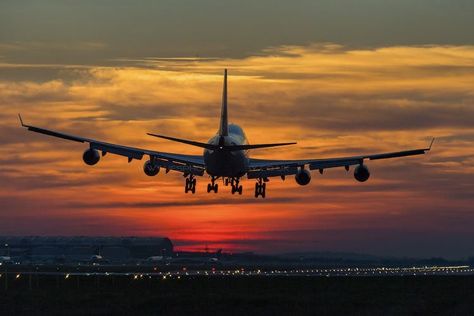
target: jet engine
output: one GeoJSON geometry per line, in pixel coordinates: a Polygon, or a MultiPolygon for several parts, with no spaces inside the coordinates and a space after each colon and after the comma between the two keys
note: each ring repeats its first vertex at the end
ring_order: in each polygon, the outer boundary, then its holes
{"type": "Polygon", "coordinates": [[[354,177],[357,181],[362,182],[364,182],[368,180],[370,176],[370,173],[366,165],[361,164],[355,168],[354,173],[354,177]]]}
{"type": "Polygon", "coordinates": [[[311,175],[309,171],[304,169],[300,169],[295,176],[295,179],[298,184],[302,186],[306,185],[310,182],[311,178],[311,175]]]}
{"type": "Polygon", "coordinates": [[[154,164],[149,160],[145,162],[144,165],[143,169],[145,174],[150,177],[155,176],[159,173],[160,170],[160,166],[154,164]]]}
{"type": "Polygon", "coordinates": [[[91,149],[87,149],[83,154],[83,161],[88,165],[94,165],[98,163],[100,159],[100,155],[98,151],[94,149],[90,148],[91,149]]]}

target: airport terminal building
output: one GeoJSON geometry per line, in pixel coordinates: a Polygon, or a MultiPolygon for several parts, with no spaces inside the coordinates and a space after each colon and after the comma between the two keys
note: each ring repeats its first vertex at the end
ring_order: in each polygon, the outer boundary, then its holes
{"type": "Polygon", "coordinates": [[[7,237],[0,237],[0,256],[10,257],[12,261],[25,263],[29,262],[34,263],[74,263],[79,262],[89,263],[97,261],[101,261],[113,263],[129,263],[141,261],[153,256],[161,256],[165,257],[172,256],[173,252],[173,245],[170,239],[165,237],[92,237],[80,236],[62,237],[58,236],[50,237],[41,236],[7,237]]]}

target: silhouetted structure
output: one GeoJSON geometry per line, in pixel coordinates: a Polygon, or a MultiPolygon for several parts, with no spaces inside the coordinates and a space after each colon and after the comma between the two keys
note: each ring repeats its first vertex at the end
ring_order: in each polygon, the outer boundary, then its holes
{"type": "Polygon", "coordinates": [[[151,237],[94,237],[76,236],[66,237],[56,236],[52,237],[35,236],[21,237],[0,237],[1,254],[11,256],[12,260],[23,262],[68,262],[95,261],[106,260],[110,262],[125,262],[129,260],[142,260],[152,256],[171,256],[173,253],[173,244],[169,238],[151,237]]]}

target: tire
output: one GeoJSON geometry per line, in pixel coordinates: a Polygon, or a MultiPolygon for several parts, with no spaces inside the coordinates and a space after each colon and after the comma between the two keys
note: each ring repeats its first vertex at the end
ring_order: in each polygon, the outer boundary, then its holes
{"type": "Polygon", "coordinates": [[[194,185],[191,190],[192,194],[195,194],[196,189],[194,185]]]}
{"type": "Polygon", "coordinates": [[[210,193],[211,189],[211,184],[208,184],[207,189],[207,193],[210,193]]]}
{"type": "Polygon", "coordinates": [[[241,194],[242,196],[242,186],[239,186],[238,192],[240,196],[241,194]]]}

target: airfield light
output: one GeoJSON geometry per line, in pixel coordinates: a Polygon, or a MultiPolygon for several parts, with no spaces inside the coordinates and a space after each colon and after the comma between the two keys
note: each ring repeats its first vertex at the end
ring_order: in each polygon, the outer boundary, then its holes
{"type": "Polygon", "coordinates": [[[68,274],[66,274],[65,277],[65,279],[68,279],[70,275],[68,274]]]}
{"type": "Polygon", "coordinates": [[[16,277],[16,279],[19,279],[21,275],[19,274],[17,274],[16,277]]]}

